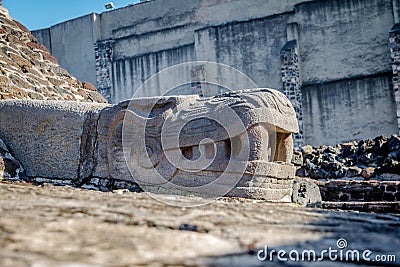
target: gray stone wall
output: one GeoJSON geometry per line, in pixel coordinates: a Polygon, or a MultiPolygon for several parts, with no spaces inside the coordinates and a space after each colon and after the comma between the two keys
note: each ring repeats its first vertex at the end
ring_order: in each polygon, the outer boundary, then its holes
{"type": "Polygon", "coordinates": [[[400,134],[400,89],[399,91],[400,83],[400,24],[396,24],[392,29],[390,32],[389,36],[389,40],[390,52],[392,60],[392,68],[393,76],[392,80],[394,89],[394,95],[396,106],[396,115],[397,121],[399,128],[398,130],[400,134]]]}
{"type": "Polygon", "coordinates": [[[45,29],[33,32],[34,36],[47,47],[50,52],[59,62],[63,67],[79,80],[96,84],[96,66],[94,45],[97,39],[97,32],[98,27],[96,26],[98,22],[96,14],[91,14],[55,25],[48,29],[45,29]]]}
{"type": "Polygon", "coordinates": [[[196,32],[196,51],[197,59],[221,63],[231,66],[246,74],[251,79],[260,87],[266,87],[282,89],[280,55],[280,51],[287,41],[286,36],[286,25],[289,18],[287,14],[249,21],[229,23],[225,25],[203,29],[196,32]]]}
{"type": "Polygon", "coordinates": [[[384,135],[388,136],[397,132],[396,113],[395,103],[393,93],[393,88],[390,73],[385,75],[357,78],[322,84],[302,86],[303,100],[303,115],[304,121],[305,143],[313,145],[333,145],[342,142],[372,138],[379,135],[384,135]]]}
{"type": "MultiPolygon", "coordinates": [[[[165,93],[161,86],[149,87],[144,95],[142,90],[140,93],[135,94],[137,90],[148,78],[165,68],[177,64],[196,60],[195,56],[194,45],[188,45],[167,50],[141,55],[131,58],[114,60],[113,65],[113,85],[111,93],[112,98],[112,102],[117,102],[134,97],[152,96],[161,95],[165,93]]],[[[181,75],[187,77],[187,81],[190,81],[191,74],[189,68],[181,75]]],[[[190,86],[189,84],[187,94],[191,94],[190,86]]],[[[171,79],[175,79],[173,76],[171,79]]],[[[158,82],[159,85],[162,82],[158,82]]]]}
{"type": "Polygon", "coordinates": [[[299,25],[299,44],[301,55],[301,73],[304,84],[313,84],[381,73],[390,72],[390,54],[388,50],[388,32],[392,27],[394,22],[391,0],[328,0],[324,1],[314,1],[296,6],[296,20],[299,25]]]}

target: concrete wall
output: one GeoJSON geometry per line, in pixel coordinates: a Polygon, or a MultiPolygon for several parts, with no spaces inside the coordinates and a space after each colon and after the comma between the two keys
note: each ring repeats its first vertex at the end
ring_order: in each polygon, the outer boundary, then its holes
{"type": "Polygon", "coordinates": [[[302,90],[303,94],[303,111],[305,139],[305,143],[313,145],[333,145],[342,142],[371,138],[381,135],[389,136],[397,131],[395,107],[391,80],[389,75],[381,75],[354,79],[345,80],[318,85],[303,86],[302,90]]]}
{"type": "Polygon", "coordinates": [[[250,78],[260,87],[267,87],[281,89],[282,87],[280,51],[287,41],[286,35],[286,25],[288,21],[289,15],[285,14],[277,16],[243,22],[230,23],[222,26],[210,27],[196,32],[196,54],[198,60],[222,63],[233,67],[246,74],[250,78]]]}
{"type": "MultiPolygon", "coordinates": [[[[143,81],[160,70],[171,65],[194,60],[208,60],[226,64],[238,69],[251,78],[259,87],[270,87],[283,90],[281,51],[289,41],[296,40],[296,50],[299,58],[298,67],[300,77],[295,81],[294,88],[302,87],[303,101],[297,108],[303,109],[305,142],[311,144],[334,143],[377,135],[395,133],[398,126],[395,118],[396,108],[390,81],[391,61],[388,45],[388,32],[400,16],[400,0],[153,0],[98,14],[87,15],[34,33],[53,53],[63,66],[78,78],[97,84],[100,89],[107,91],[113,104],[132,96],[143,81]],[[102,42],[109,42],[107,53],[100,50],[95,53],[103,56],[100,63],[95,61],[93,45],[102,42]],[[112,86],[101,88],[101,84],[110,84],[112,79],[112,86]],[[378,128],[374,122],[380,121],[378,128]],[[110,63],[105,62],[110,56],[110,63]]],[[[161,92],[160,86],[146,90],[143,95],[155,95],[161,92]]],[[[190,77],[190,69],[180,75],[190,77]]],[[[190,88],[184,92],[191,93],[190,88]]]]}
{"type": "MultiPolygon", "coordinates": [[[[162,95],[166,92],[162,88],[161,83],[170,83],[167,81],[155,81],[155,86],[147,87],[144,95],[142,91],[138,94],[135,94],[138,88],[149,78],[153,75],[166,68],[183,62],[195,61],[194,45],[185,46],[153,53],[146,54],[131,58],[116,60],[113,64],[113,88],[112,95],[114,99],[122,100],[141,96],[158,95],[162,95]]],[[[185,77],[190,81],[191,76],[190,69],[185,69],[184,73],[180,74],[185,77]]],[[[175,77],[170,77],[171,79],[175,79],[175,77]]]]}
{"type": "Polygon", "coordinates": [[[44,44],[57,59],[62,67],[66,68],[71,74],[81,81],[86,81],[96,85],[96,77],[94,45],[98,37],[97,30],[97,14],[91,14],[85,16],[61,23],[51,27],[51,28],[32,32],[40,42],[44,44]]]}
{"type": "Polygon", "coordinates": [[[301,4],[296,7],[296,20],[299,26],[299,42],[302,66],[301,71],[304,85],[368,75],[390,71],[390,53],[388,53],[388,33],[394,22],[391,0],[326,0],[301,4]]]}

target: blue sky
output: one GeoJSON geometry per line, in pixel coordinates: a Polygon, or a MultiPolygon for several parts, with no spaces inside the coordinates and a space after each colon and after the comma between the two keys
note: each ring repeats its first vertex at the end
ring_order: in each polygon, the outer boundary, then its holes
{"type": "Polygon", "coordinates": [[[48,27],[58,23],[94,12],[99,13],[106,11],[104,6],[106,3],[113,2],[116,8],[123,7],[140,1],[136,0],[59,0],[3,0],[2,2],[4,7],[8,9],[11,16],[16,20],[22,23],[30,30],[34,30],[48,27]]]}

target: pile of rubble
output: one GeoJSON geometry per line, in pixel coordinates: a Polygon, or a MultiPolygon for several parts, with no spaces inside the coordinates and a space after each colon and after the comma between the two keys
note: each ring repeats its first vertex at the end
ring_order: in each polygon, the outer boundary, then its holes
{"type": "Polygon", "coordinates": [[[350,178],[353,180],[388,179],[391,177],[398,180],[400,172],[400,137],[394,134],[389,138],[382,136],[357,142],[357,141],[341,144],[334,146],[322,146],[318,147],[306,146],[302,147],[300,151],[296,151],[293,161],[299,168],[295,174],[300,177],[308,177],[319,180],[340,179],[345,179],[350,178]]]}

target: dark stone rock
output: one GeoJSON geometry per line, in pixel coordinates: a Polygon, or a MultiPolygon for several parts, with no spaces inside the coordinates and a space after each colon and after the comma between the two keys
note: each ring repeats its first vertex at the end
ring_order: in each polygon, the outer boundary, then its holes
{"type": "Polygon", "coordinates": [[[400,161],[400,148],[399,150],[391,152],[390,154],[391,158],[396,159],[394,160],[400,161]]]}
{"type": "Polygon", "coordinates": [[[392,135],[390,139],[387,142],[388,150],[391,152],[397,150],[399,150],[400,148],[400,137],[396,135],[392,135]]]}
{"type": "Polygon", "coordinates": [[[336,160],[337,156],[335,154],[329,153],[325,153],[322,158],[324,161],[333,162],[336,160]]]}
{"type": "Polygon", "coordinates": [[[294,151],[292,159],[292,163],[296,166],[302,166],[303,164],[303,154],[299,151],[294,151]]]}
{"type": "Polygon", "coordinates": [[[347,157],[355,153],[356,151],[356,147],[353,145],[349,145],[351,146],[346,146],[342,151],[341,153],[342,157],[347,157]]]}
{"type": "Polygon", "coordinates": [[[325,171],[321,169],[317,168],[312,168],[309,172],[310,177],[316,179],[323,179],[328,177],[328,173],[325,171]]]}
{"type": "Polygon", "coordinates": [[[337,154],[339,153],[338,149],[331,146],[329,146],[325,149],[324,154],[330,153],[328,154],[337,154]]]}
{"type": "Polygon", "coordinates": [[[388,185],[387,184],[386,189],[385,191],[394,192],[398,191],[397,190],[396,186],[392,185],[388,185]]]}
{"type": "Polygon", "coordinates": [[[351,200],[355,200],[362,201],[366,199],[364,199],[365,197],[365,193],[361,192],[351,192],[351,200]]]}
{"type": "Polygon", "coordinates": [[[341,168],[341,169],[335,172],[336,179],[337,178],[342,178],[346,176],[347,170],[346,168],[341,168]]]}
{"type": "Polygon", "coordinates": [[[296,170],[296,174],[295,175],[299,177],[305,177],[307,176],[307,172],[304,167],[302,167],[296,170]]]}
{"type": "Polygon", "coordinates": [[[373,147],[370,149],[369,150],[377,155],[385,155],[388,153],[387,138],[383,136],[379,136],[374,139],[375,143],[373,147]]]}
{"type": "Polygon", "coordinates": [[[315,168],[316,167],[315,164],[312,163],[312,162],[308,162],[305,164],[305,168],[307,171],[311,171],[310,170],[315,168]]]}
{"type": "Polygon", "coordinates": [[[395,195],[394,193],[384,192],[383,195],[383,200],[386,201],[395,201],[395,195]]]}
{"type": "Polygon", "coordinates": [[[198,231],[198,227],[197,225],[187,224],[183,224],[179,225],[178,229],[182,231],[191,231],[196,232],[198,231]]]}
{"type": "Polygon", "coordinates": [[[385,160],[385,164],[381,167],[377,169],[377,174],[380,175],[384,173],[387,173],[400,174],[400,166],[399,162],[398,162],[394,160],[385,160]]]}
{"type": "Polygon", "coordinates": [[[371,167],[369,167],[365,169],[364,168],[361,174],[363,178],[368,179],[372,178],[376,175],[375,172],[375,168],[371,167]]]}
{"type": "Polygon", "coordinates": [[[370,164],[373,160],[373,154],[371,153],[367,153],[365,154],[364,154],[359,157],[359,161],[362,163],[366,164],[366,165],[370,164]]]}
{"type": "Polygon", "coordinates": [[[0,158],[0,172],[4,172],[7,173],[12,177],[14,177],[18,175],[18,173],[17,171],[20,167],[19,163],[16,160],[12,159],[4,158],[0,158]]]}
{"type": "Polygon", "coordinates": [[[16,180],[24,177],[23,172],[24,171],[22,167],[18,161],[12,156],[9,150],[1,139],[0,140],[0,181],[3,179],[7,179],[16,180]]]}
{"type": "Polygon", "coordinates": [[[361,175],[362,171],[362,169],[357,167],[350,167],[346,172],[346,176],[349,177],[353,177],[361,175]]]}
{"type": "Polygon", "coordinates": [[[370,194],[371,198],[370,201],[383,201],[383,192],[381,191],[375,191],[370,194]]]}
{"type": "Polygon", "coordinates": [[[348,201],[350,198],[348,194],[346,193],[344,193],[339,197],[340,201],[348,201]]]}
{"type": "Polygon", "coordinates": [[[315,159],[315,155],[313,154],[305,154],[306,155],[303,155],[304,159],[304,163],[306,160],[313,161],[315,159]]]}

